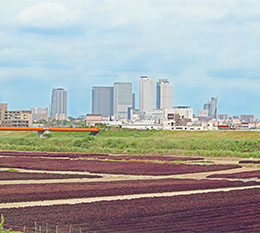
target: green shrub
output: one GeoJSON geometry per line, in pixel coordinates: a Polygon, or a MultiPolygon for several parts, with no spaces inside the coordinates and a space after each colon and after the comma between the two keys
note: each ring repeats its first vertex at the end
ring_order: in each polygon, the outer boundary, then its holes
{"type": "Polygon", "coordinates": [[[5,216],[1,215],[0,229],[0,233],[11,233],[12,229],[11,228],[9,229],[4,230],[4,217],[5,216]]]}

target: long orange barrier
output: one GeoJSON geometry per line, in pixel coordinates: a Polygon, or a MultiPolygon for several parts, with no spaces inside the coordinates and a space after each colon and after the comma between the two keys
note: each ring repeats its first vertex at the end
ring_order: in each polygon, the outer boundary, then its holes
{"type": "Polygon", "coordinates": [[[97,133],[101,130],[100,129],[96,127],[90,128],[55,128],[49,127],[51,128],[45,127],[0,127],[0,131],[40,131],[38,132],[51,131],[68,132],[92,132],[97,133]]]}

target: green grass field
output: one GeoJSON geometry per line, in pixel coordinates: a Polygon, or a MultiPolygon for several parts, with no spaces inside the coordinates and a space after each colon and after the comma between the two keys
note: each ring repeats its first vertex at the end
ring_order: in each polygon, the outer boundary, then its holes
{"type": "Polygon", "coordinates": [[[120,129],[103,129],[97,136],[92,136],[87,133],[69,132],[53,132],[50,138],[40,138],[33,132],[0,132],[0,150],[32,151],[74,152],[90,153],[117,153],[140,154],[161,154],[184,155],[215,156],[249,157],[260,158],[260,132],[246,131],[205,131],[201,132],[197,131],[162,131],[148,130],[144,131],[120,129]]]}

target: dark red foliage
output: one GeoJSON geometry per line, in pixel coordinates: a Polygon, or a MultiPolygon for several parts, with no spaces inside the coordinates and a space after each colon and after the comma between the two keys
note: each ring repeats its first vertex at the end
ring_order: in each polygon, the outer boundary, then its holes
{"type": "Polygon", "coordinates": [[[243,179],[256,178],[260,178],[260,170],[256,170],[258,171],[241,172],[237,173],[225,174],[216,174],[208,176],[208,178],[222,178],[239,179],[243,179]]]}
{"type": "Polygon", "coordinates": [[[168,175],[179,174],[192,173],[212,171],[224,170],[229,169],[240,168],[240,165],[203,165],[181,164],[163,163],[165,164],[156,163],[134,162],[122,162],[100,161],[80,160],[58,159],[37,158],[25,157],[0,157],[0,167],[11,168],[18,168],[40,170],[75,171],[86,171],[94,173],[126,174],[139,175],[168,175]]]}
{"type": "Polygon", "coordinates": [[[260,160],[241,160],[243,161],[239,161],[239,164],[260,164],[260,160]]]}
{"type": "Polygon", "coordinates": [[[34,180],[53,179],[63,179],[82,178],[100,178],[101,176],[94,175],[90,175],[66,174],[57,174],[39,173],[32,173],[16,172],[0,171],[0,180],[34,180]]]}
{"type": "Polygon", "coordinates": [[[8,185],[4,185],[0,186],[0,202],[2,203],[24,201],[51,200],[61,199],[80,198],[104,196],[112,196],[132,194],[153,193],[168,192],[177,191],[194,190],[211,189],[229,187],[251,186],[259,184],[260,186],[260,182],[250,182],[230,181],[226,180],[222,181],[214,180],[171,179],[160,179],[158,180],[145,180],[125,181],[103,182],[77,183],[43,184],[30,184],[8,185]]]}
{"type": "Polygon", "coordinates": [[[112,156],[105,157],[99,156],[98,158],[110,159],[119,160],[151,160],[168,161],[195,161],[204,160],[204,158],[194,157],[180,157],[174,156],[176,157],[170,156],[155,156],[137,155],[110,155],[112,156]]]}
{"type": "Polygon", "coordinates": [[[158,156],[128,155],[118,155],[98,154],[85,154],[75,153],[71,153],[43,152],[29,152],[9,151],[0,151],[0,156],[29,157],[47,157],[68,158],[88,158],[111,159],[119,160],[123,159],[128,160],[151,160],[172,161],[187,161],[204,160],[204,158],[196,157],[180,157],[174,156],[176,157],[170,156],[158,156]]]}
{"type": "Polygon", "coordinates": [[[244,190],[225,192],[209,193],[157,198],[146,198],[131,200],[97,202],[88,204],[66,205],[61,205],[45,207],[32,207],[13,209],[2,209],[0,211],[5,217],[6,227],[13,226],[14,230],[21,230],[24,225],[31,228],[30,232],[34,232],[33,229],[35,222],[44,229],[46,222],[54,229],[50,232],[55,232],[55,225],[57,224],[60,233],[69,233],[69,224],[72,224],[73,233],[79,233],[79,226],[83,232],[130,232],[134,233],[143,232],[155,233],[156,232],[244,232],[259,232],[260,226],[260,188],[257,189],[244,190]]]}
{"type": "Polygon", "coordinates": [[[57,152],[29,152],[11,151],[0,151],[0,156],[5,156],[24,157],[55,157],[66,158],[70,158],[89,157],[97,157],[101,156],[105,158],[109,154],[85,154],[75,153],[57,152]]]}

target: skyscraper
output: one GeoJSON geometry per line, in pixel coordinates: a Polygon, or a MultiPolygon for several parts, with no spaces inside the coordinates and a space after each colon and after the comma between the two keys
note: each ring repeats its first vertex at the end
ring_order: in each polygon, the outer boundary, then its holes
{"type": "Polygon", "coordinates": [[[141,76],[139,82],[139,105],[140,111],[151,110],[155,109],[154,108],[154,81],[150,78],[147,76],[141,76]]]}
{"type": "Polygon", "coordinates": [[[103,116],[101,117],[106,117],[113,116],[113,87],[109,87],[93,86],[92,89],[92,114],[100,114],[103,116]]]}
{"type": "Polygon", "coordinates": [[[166,79],[159,79],[159,82],[157,82],[156,87],[156,108],[159,109],[169,109],[173,107],[173,87],[170,85],[168,80],[166,79]]]}
{"type": "Polygon", "coordinates": [[[204,110],[205,110],[209,111],[210,107],[210,101],[208,101],[208,102],[204,104],[203,109],[204,110]]]}
{"type": "Polygon", "coordinates": [[[208,111],[208,116],[213,119],[213,118],[216,119],[217,119],[217,105],[218,99],[217,97],[213,97],[212,96],[211,101],[208,101],[205,105],[204,103],[203,109],[208,111]]]}
{"type": "Polygon", "coordinates": [[[120,120],[127,119],[128,117],[128,108],[132,108],[133,107],[132,104],[132,83],[126,82],[117,82],[115,83],[114,84],[114,113],[115,119],[120,120]]]}
{"type": "Polygon", "coordinates": [[[210,103],[209,113],[209,117],[216,119],[217,119],[217,106],[218,98],[216,97],[212,97],[210,103]]]}
{"type": "Polygon", "coordinates": [[[66,120],[67,118],[67,91],[63,88],[52,89],[51,109],[51,117],[50,115],[51,120],[66,120]]]}
{"type": "Polygon", "coordinates": [[[132,109],[135,110],[135,93],[133,93],[132,96],[132,109]]]}

